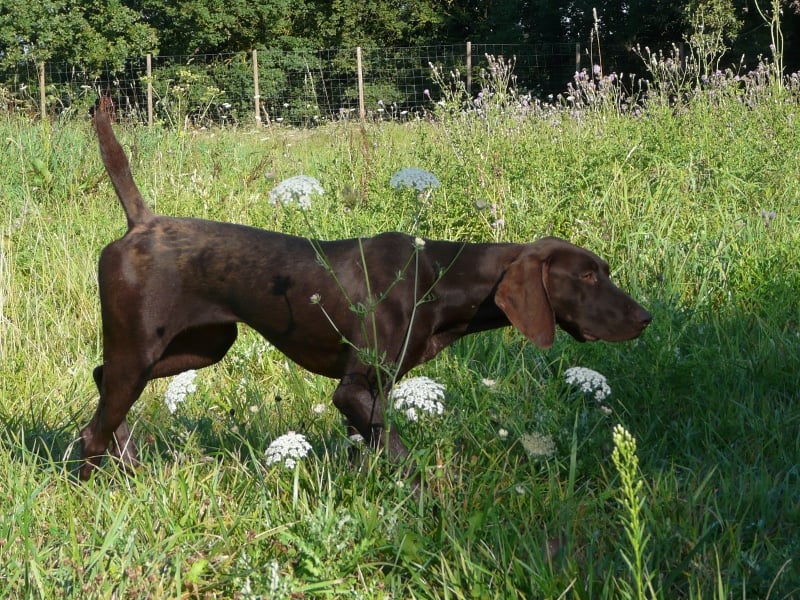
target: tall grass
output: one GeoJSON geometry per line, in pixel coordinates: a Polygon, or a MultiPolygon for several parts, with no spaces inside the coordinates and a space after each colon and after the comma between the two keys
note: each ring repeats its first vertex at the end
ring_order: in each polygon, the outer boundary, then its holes
{"type": "Polygon", "coordinates": [[[0,471],[0,594],[6,597],[117,597],[612,598],[627,589],[663,598],[785,598],[800,594],[800,472],[800,344],[797,97],[771,88],[753,103],[737,97],[698,97],[677,108],[655,102],[635,116],[612,106],[495,111],[490,102],[477,114],[454,113],[439,120],[398,126],[334,124],[317,130],[219,130],[179,134],[161,129],[118,129],[140,186],[156,212],[246,223],[285,232],[334,238],[416,227],[423,237],[524,242],[553,233],[590,248],[608,260],[616,280],[651,309],[656,319],[641,338],[628,344],[578,344],[561,334],[548,352],[534,348],[512,329],[467,337],[417,372],[447,384],[447,414],[435,424],[408,424],[400,430],[423,471],[425,493],[418,500],[391,466],[366,452],[356,461],[333,406],[321,411],[336,383],[303,372],[246,327],[225,361],[198,373],[196,391],[171,415],[162,401],[167,381],[152,382],[131,414],[144,465],[136,477],[127,477],[110,466],[86,485],[75,485],[76,436],[97,402],[90,372],[101,356],[95,261],[102,246],[124,233],[124,218],[102,169],[88,121],[47,124],[0,120],[6,163],[0,174],[0,471]],[[629,568],[637,550],[625,528],[624,485],[613,462],[612,428],[619,422],[635,441],[640,525],[648,537],[641,570],[629,568]],[[302,173],[316,177],[327,190],[307,213],[268,204],[268,192],[279,180],[302,173]],[[304,433],[315,449],[295,473],[263,461],[269,442],[290,429],[304,433]],[[408,165],[425,167],[442,180],[425,205],[388,187],[390,175],[408,165]],[[562,372],[576,364],[605,374],[614,393],[601,405],[567,387],[562,372]],[[552,440],[552,452],[531,453],[526,436],[552,440]]]}

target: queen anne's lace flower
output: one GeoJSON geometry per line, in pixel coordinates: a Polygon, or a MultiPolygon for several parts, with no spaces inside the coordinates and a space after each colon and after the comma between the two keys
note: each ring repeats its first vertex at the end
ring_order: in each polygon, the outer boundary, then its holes
{"type": "Polygon", "coordinates": [[[404,187],[411,187],[419,193],[429,188],[434,189],[440,187],[440,182],[436,176],[432,173],[423,169],[415,168],[402,168],[390,178],[390,186],[397,191],[404,187]]]}
{"type": "Polygon", "coordinates": [[[304,458],[311,451],[311,446],[303,435],[291,431],[277,438],[270,444],[265,453],[266,457],[266,464],[270,465],[283,462],[284,466],[288,468],[294,468],[298,459],[304,458]]]}
{"type": "Polygon", "coordinates": [[[271,191],[269,195],[269,202],[274,205],[280,202],[284,205],[289,205],[295,202],[304,210],[311,208],[312,198],[315,196],[324,194],[324,189],[318,180],[312,177],[305,175],[300,175],[285,179],[276,185],[271,191]]]}
{"type": "Polygon", "coordinates": [[[580,367],[573,367],[568,369],[564,372],[565,380],[568,385],[576,385],[582,392],[592,394],[596,401],[601,402],[611,394],[611,389],[607,382],[605,376],[591,369],[580,367]]]}
{"type": "Polygon", "coordinates": [[[196,386],[194,382],[196,375],[196,370],[187,370],[174,377],[168,387],[164,397],[165,403],[170,413],[174,413],[178,405],[184,400],[187,395],[196,391],[196,386]]]}
{"type": "Polygon", "coordinates": [[[389,397],[394,403],[394,408],[403,411],[406,417],[411,421],[417,421],[420,413],[425,413],[433,415],[441,415],[444,411],[443,401],[445,394],[445,386],[427,377],[422,376],[408,379],[401,382],[394,387],[389,397]]]}
{"type": "Polygon", "coordinates": [[[547,457],[552,456],[555,452],[555,442],[551,436],[535,432],[531,433],[526,433],[520,436],[520,442],[526,453],[532,458],[539,457],[547,457]]]}

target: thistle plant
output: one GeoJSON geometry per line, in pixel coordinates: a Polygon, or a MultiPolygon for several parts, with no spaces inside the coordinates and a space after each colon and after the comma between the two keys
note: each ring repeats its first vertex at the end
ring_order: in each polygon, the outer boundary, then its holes
{"type": "Polygon", "coordinates": [[[614,427],[612,434],[613,443],[612,460],[618,472],[620,480],[620,487],[618,491],[618,499],[622,510],[620,518],[630,547],[629,551],[622,551],[623,558],[630,572],[632,583],[620,578],[620,591],[625,597],[640,600],[656,596],[652,586],[652,576],[648,569],[645,551],[649,538],[645,531],[645,525],[642,512],[645,502],[643,490],[643,482],[640,478],[638,458],[636,454],[636,439],[620,424],[614,427]]]}
{"type": "Polygon", "coordinates": [[[773,58],[773,80],[777,87],[783,84],[784,59],[784,41],[781,24],[781,19],[782,9],[780,0],[769,0],[770,10],[763,10],[760,4],[757,0],[754,3],[758,12],[765,24],[769,25],[771,38],[770,50],[773,58]]]}

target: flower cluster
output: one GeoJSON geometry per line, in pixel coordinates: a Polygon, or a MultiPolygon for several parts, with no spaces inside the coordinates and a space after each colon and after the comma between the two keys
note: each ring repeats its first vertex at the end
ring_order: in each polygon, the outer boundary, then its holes
{"type": "Polygon", "coordinates": [[[425,376],[408,379],[396,385],[390,394],[390,398],[394,403],[394,409],[403,410],[406,417],[411,421],[417,421],[420,413],[435,415],[441,415],[444,411],[443,401],[445,394],[445,386],[425,376]]]}
{"type": "Polygon", "coordinates": [[[266,464],[270,465],[282,462],[286,468],[294,468],[298,460],[303,458],[311,451],[311,446],[303,435],[291,431],[277,438],[270,444],[265,453],[266,457],[266,464]]]}
{"type": "Polygon", "coordinates": [[[399,191],[402,187],[408,187],[412,188],[418,192],[422,192],[428,189],[437,189],[440,185],[440,180],[432,173],[423,169],[415,168],[403,168],[396,172],[390,179],[390,186],[394,189],[399,191]]]}
{"type": "Polygon", "coordinates": [[[571,367],[564,372],[566,384],[577,386],[582,392],[592,394],[596,401],[601,402],[611,394],[611,389],[607,382],[605,376],[591,369],[580,367],[571,367]]]}
{"type": "Polygon", "coordinates": [[[173,378],[168,387],[164,397],[165,403],[170,413],[174,413],[178,405],[184,400],[187,395],[196,391],[196,386],[194,382],[196,375],[196,370],[187,370],[173,378]]]}
{"type": "Polygon", "coordinates": [[[304,175],[299,175],[283,180],[272,189],[269,195],[269,200],[272,205],[280,203],[284,205],[289,205],[296,202],[303,210],[311,208],[311,200],[315,196],[324,194],[324,190],[319,181],[312,177],[304,175]]]}
{"type": "Polygon", "coordinates": [[[555,443],[552,437],[548,435],[533,432],[520,435],[520,443],[525,451],[531,458],[542,457],[549,457],[555,454],[555,443]]]}

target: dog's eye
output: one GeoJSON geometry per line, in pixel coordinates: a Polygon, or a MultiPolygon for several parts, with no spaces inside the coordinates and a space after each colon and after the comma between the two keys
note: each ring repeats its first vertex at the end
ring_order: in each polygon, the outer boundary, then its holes
{"type": "Polygon", "coordinates": [[[588,283],[593,284],[597,282],[597,275],[595,271],[588,271],[583,273],[580,277],[584,282],[588,283]]]}

